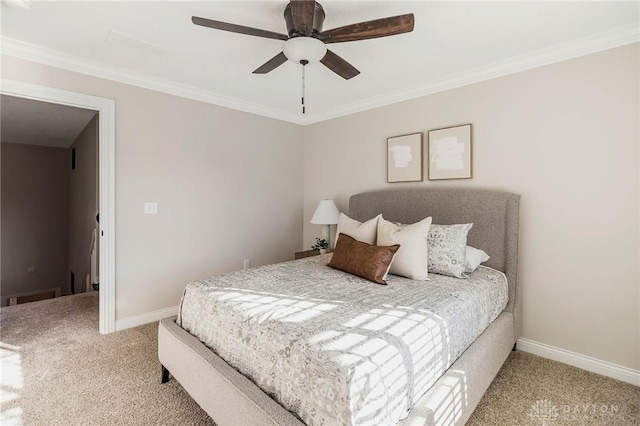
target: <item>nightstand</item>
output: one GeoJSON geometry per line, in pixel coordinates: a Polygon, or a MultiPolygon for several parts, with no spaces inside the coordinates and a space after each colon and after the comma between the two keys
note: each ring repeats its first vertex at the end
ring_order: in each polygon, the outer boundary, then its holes
{"type": "MultiPolygon", "coordinates": [[[[308,257],[320,255],[320,251],[318,250],[306,250],[308,251],[304,251],[296,252],[294,255],[295,260],[296,260],[308,257]]],[[[332,251],[332,250],[328,250],[327,253],[333,252],[332,251]]]]}

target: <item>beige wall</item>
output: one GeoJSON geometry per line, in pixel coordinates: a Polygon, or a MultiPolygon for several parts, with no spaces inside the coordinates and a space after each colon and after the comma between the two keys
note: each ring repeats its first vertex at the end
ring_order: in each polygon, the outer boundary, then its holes
{"type": "Polygon", "coordinates": [[[93,232],[97,225],[95,218],[98,211],[98,158],[97,154],[98,134],[98,119],[97,114],[88,124],[76,139],[71,147],[76,150],[76,169],[70,171],[69,239],[69,269],[75,274],[75,284],[74,289],[76,293],[86,291],[85,284],[87,274],[90,274],[90,250],[93,232]]]}
{"type": "Polygon", "coordinates": [[[3,142],[1,146],[1,221],[2,233],[1,284],[0,291],[3,297],[10,295],[50,288],[61,287],[63,292],[68,288],[69,280],[67,247],[68,236],[69,169],[70,163],[67,149],[9,143],[3,142]],[[28,268],[35,268],[36,272],[28,272],[28,268]]]}
{"type": "Polygon", "coordinates": [[[302,240],[302,159],[301,128],[296,125],[203,103],[3,56],[2,77],[15,80],[114,99],[116,104],[116,147],[116,319],[122,319],[177,305],[185,285],[188,281],[242,268],[243,259],[250,258],[253,266],[292,259],[302,240]],[[144,201],[158,201],[159,215],[143,215],[144,201]]]}
{"type": "Polygon", "coordinates": [[[342,211],[346,211],[350,194],[377,188],[407,186],[463,186],[499,189],[521,193],[521,277],[524,290],[524,322],[523,337],[634,369],[640,368],[639,349],[638,197],[639,165],[639,48],[636,44],[341,118],[308,126],[305,130],[304,244],[307,248],[321,232],[321,227],[308,223],[319,199],[334,198],[342,211]],[[474,175],[473,180],[386,184],[386,137],[465,123],[473,123],[474,175]]]}
{"type": "Polygon", "coordinates": [[[346,211],[348,195],[361,191],[404,184],[386,184],[386,137],[470,122],[474,127],[474,180],[452,182],[426,182],[405,185],[466,186],[501,189],[521,193],[521,276],[524,289],[524,337],[631,368],[639,369],[638,179],[639,155],[638,45],[632,45],[301,128],[286,123],[48,67],[4,56],[2,77],[116,99],[116,155],[117,319],[176,305],[186,281],[242,267],[243,258],[251,258],[254,265],[290,259],[294,250],[310,246],[321,228],[308,223],[319,199],[333,197],[341,209],[346,211]],[[159,216],[142,215],[144,201],[159,201],[159,216]]]}

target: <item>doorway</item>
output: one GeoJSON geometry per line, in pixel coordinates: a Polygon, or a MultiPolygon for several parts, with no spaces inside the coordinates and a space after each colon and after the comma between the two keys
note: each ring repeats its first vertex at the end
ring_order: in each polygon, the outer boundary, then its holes
{"type": "Polygon", "coordinates": [[[14,97],[80,108],[97,112],[98,116],[97,122],[98,146],[99,226],[96,231],[99,235],[97,249],[99,258],[95,260],[100,266],[99,325],[100,332],[104,334],[115,331],[115,160],[114,156],[115,134],[115,102],[109,99],[10,80],[1,80],[0,93],[14,97]]]}

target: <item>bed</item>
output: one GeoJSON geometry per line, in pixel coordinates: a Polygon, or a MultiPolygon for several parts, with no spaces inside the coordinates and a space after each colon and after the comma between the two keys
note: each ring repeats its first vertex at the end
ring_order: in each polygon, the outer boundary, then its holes
{"type": "MultiPolygon", "coordinates": [[[[504,275],[509,285],[504,290],[504,301],[490,319],[490,325],[469,345],[461,349],[450,349],[454,357],[429,384],[428,390],[418,392],[415,400],[409,400],[411,411],[402,413],[401,425],[464,424],[513,348],[521,328],[520,295],[517,276],[518,226],[519,195],[497,191],[460,188],[406,188],[395,190],[374,191],[351,196],[349,204],[349,216],[360,221],[368,220],[381,213],[386,218],[395,222],[412,223],[430,215],[437,224],[475,223],[468,236],[468,244],[482,249],[492,255],[484,269],[479,268],[480,274],[504,275]]],[[[226,355],[227,363],[200,341],[207,341],[207,336],[196,337],[177,325],[175,318],[166,318],[160,322],[158,349],[160,361],[163,367],[163,381],[167,381],[169,372],[220,426],[246,424],[303,425],[301,418],[309,419],[309,412],[299,417],[293,414],[268,395],[277,396],[268,383],[257,381],[267,392],[236,370],[243,363],[226,355]]],[[[283,281],[289,278],[287,270],[303,269],[303,274],[313,274],[315,269],[326,268],[326,259],[320,257],[285,263],[275,267],[283,281]]],[[[196,330],[194,324],[207,320],[205,315],[193,314],[190,319],[180,318],[180,323],[187,323],[186,328],[196,330]]],[[[247,298],[246,291],[265,293],[266,288],[239,287],[240,296],[247,298]]],[[[229,279],[243,280],[243,272],[229,275],[229,279]]],[[[245,281],[251,281],[251,275],[260,272],[256,271],[244,276],[245,281]]],[[[389,291],[401,283],[390,281],[389,291]]],[[[204,282],[200,291],[212,291],[204,282]]],[[[490,293],[489,298],[499,299],[496,293],[490,293]]],[[[313,292],[305,288],[304,293],[313,292]]]]}

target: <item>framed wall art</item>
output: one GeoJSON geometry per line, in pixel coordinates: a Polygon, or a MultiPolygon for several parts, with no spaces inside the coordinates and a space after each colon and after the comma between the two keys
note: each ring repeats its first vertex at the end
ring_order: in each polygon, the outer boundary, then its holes
{"type": "Polygon", "coordinates": [[[428,180],[456,179],[467,179],[472,178],[472,124],[467,124],[458,126],[431,130],[428,133],[428,180]]]}
{"type": "Polygon", "coordinates": [[[387,180],[389,183],[396,182],[411,182],[423,180],[423,156],[422,152],[423,138],[423,133],[416,133],[407,135],[392,137],[387,139],[387,180]]]}

